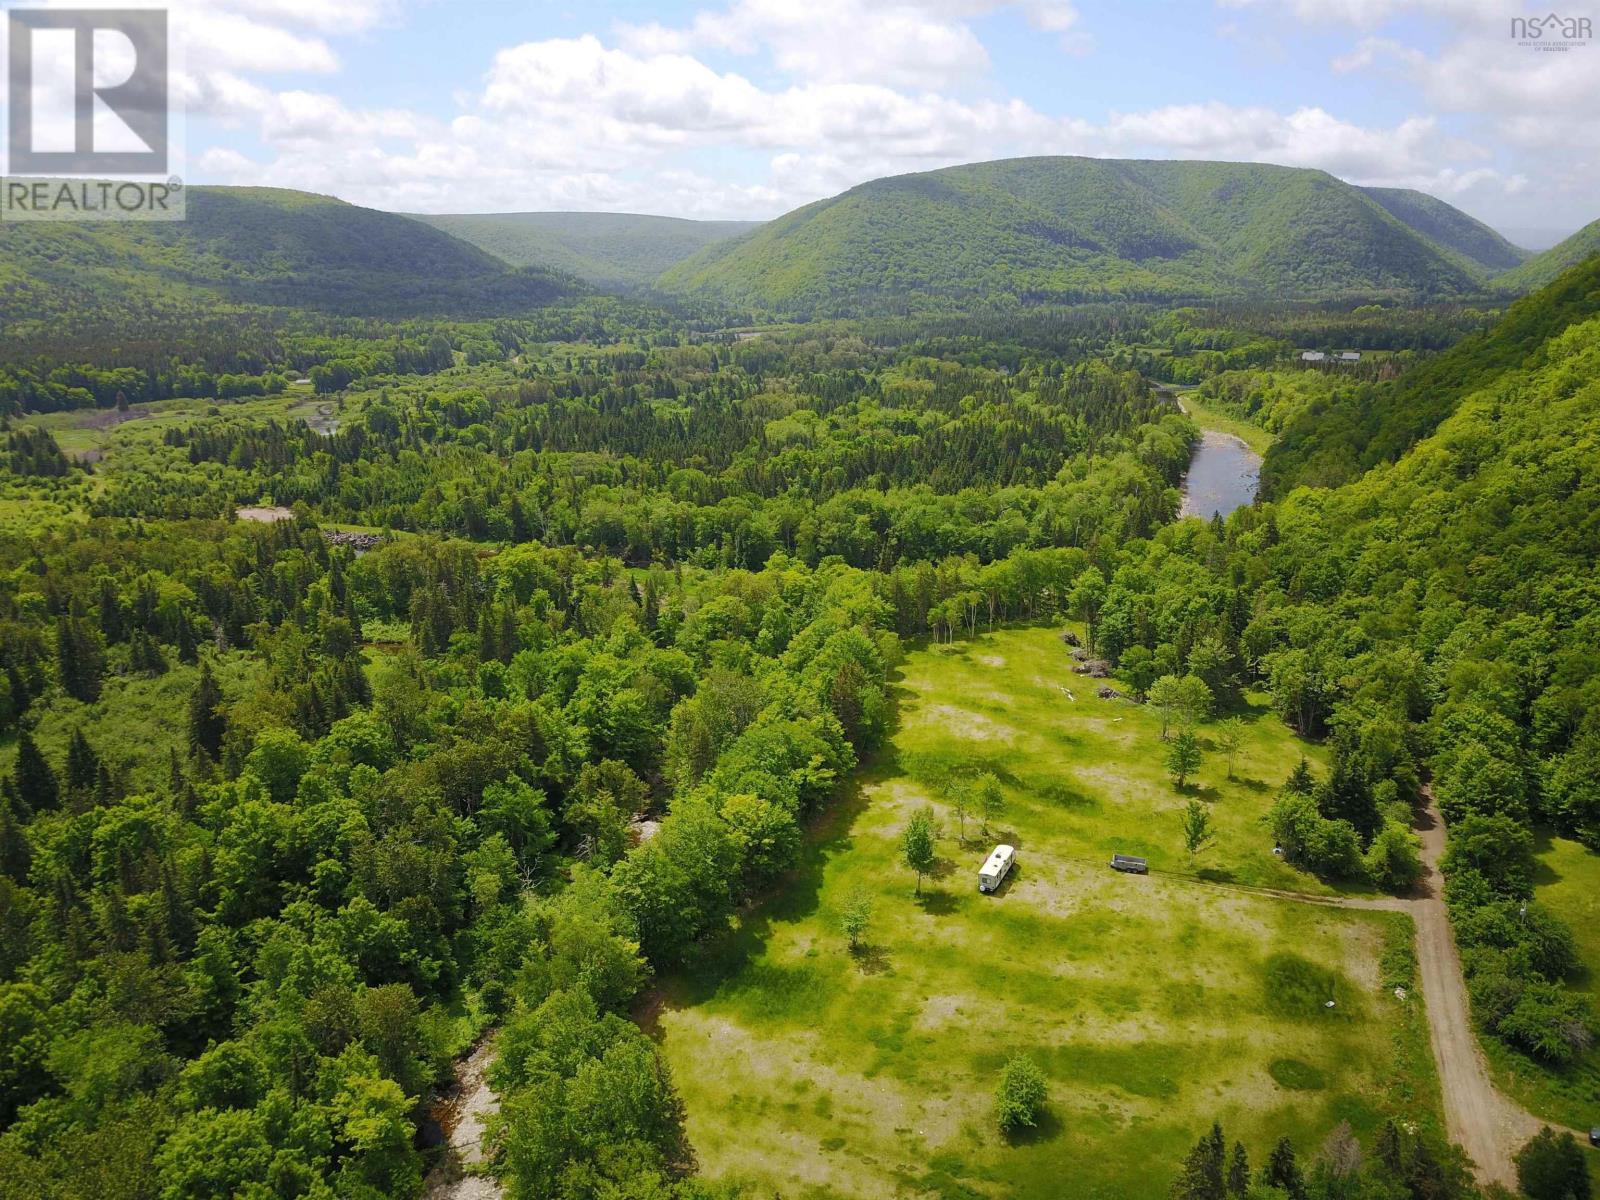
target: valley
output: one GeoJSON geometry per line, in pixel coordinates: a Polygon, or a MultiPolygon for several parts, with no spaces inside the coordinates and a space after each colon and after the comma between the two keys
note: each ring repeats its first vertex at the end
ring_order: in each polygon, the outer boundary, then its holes
{"type": "Polygon", "coordinates": [[[1270,164],[1045,156],[873,179],[764,223],[567,212],[407,216],[284,189],[194,187],[182,227],[0,226],[0,1198],[459,1200],[1025,1200],[1062,1195],[1139,1200],[1483,1200],[1537,1187],[1526,1161],[1592,1162],[1588,1150],[1535,1137],[1600,1125],[1594,893],[1600,881],[1600,531],[1600,267],[1584,232],[1536,257],[1437,197],[1270,164]],[[991,895],[975,875],[998,845],[1015,859],[991,895]]]}

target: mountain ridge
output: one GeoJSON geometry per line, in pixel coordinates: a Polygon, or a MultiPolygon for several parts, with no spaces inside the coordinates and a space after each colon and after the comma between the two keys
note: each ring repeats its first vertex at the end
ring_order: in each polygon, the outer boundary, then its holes
{"type": "Polygon", "coordinates": [[[206,305],[218,302],[304,308],[356,315],[485,314],[538,305],[585,290],[579,280],[544,270],[515,271],[477,247],[399,215],[353,205],[333,197],[287,189],[191,186],[186,220],[171,222],[0,223],[0,314],[13,321],[131,301],[206,305]]]}
{"type": "MultiPolygon", "coordinates": [[[[671,292],[709,294],[779,310],[823,312],[882,302],[918,303],[983,296],[1062,301],[1117,299],[1154,300],[1272,296],[1312,299],[1370,296],[1457,297],[1487,292],[1489,271],[1461,251],[1440,244],[1395,215],[1363,190],[1321,171],[1256,163],[1040,157],[971,164],[874,180],[786,214],[752,232],[710,246],[664,273],[657,285],[671,292]]],[[[1448,209],[1457,232],[1475,228],[1487,246],[1499,235],[1438,201],[1409,209],[1448,209]]]]}

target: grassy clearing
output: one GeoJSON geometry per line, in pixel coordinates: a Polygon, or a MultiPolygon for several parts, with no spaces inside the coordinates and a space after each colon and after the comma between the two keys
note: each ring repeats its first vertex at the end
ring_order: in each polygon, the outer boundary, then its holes
{"type": "Polygon", "coordinates": [[[1193,422],[1203,430],[1213,430],[1241,438],[1256,454],[1265,455],[1275,439],[1273,434],[1255,424],[1237,418],[1205,405],[1195,391],[1184,391],[1182,395],[1183,404],[1193,422]]]}
{"type": "MultiPolygon", "coordinates": [[[[1600,857],[1579,843],[1543,832],[1537,842],[1538,869],[1535,878],[1536,900],[1562,918],[1574,934],[1583,970],[1568,985],[1600,1004],[1600,857]]],[[[1538,1117],[1584,1130],[1600,1124],[1600,1050],[1593,1050],[1573,1068],[1556,1072],[1484,1038],[1485,1045],[1502,1086],[1538,1117]]]]}
{"type": "Polygon", "coordinates": [[[27,416],[27,422],[49,430],[64,453],[75,456],[109,457],[119,446],[140,441],[159,441],[167,429],[203,420],[214,408],[229,416],[284,420],[314,412],[317,405],[309,403],[303,388],[275,396],[220,401],[206,398],[179,398],[134,405],[125,412],[108,409],[87,409],[27,416]]]}
{"type": "MultiPolygon", "coordinates": [[[[1158,717],[1136,705],[1096,700],[1051,629],[1014,630],[912,654],[904,671],[894,743],[817,833],[799,875],[685,974],[666,981],[652,1016],[687,1106],[690,1134],[708,1175],[745,1182],[753,1195],[1014,1197],[1095,1196],[1162,1197],[1185,1149],[1214,1117],[1258,1150],[1285,1132],[1310,1150],[1342,1119],[1367,1132],[1389,1111],[1428,1114],[1437,1108],[1420,1006],[1392,996],[1392,960],[1410,941],[1405,917],[1294,905],[1187,877],[1176,795],[1162,772],[1158,717]],[[1033,1054],[1051,1081],[1050,1111],[1038,1130],[1008,1141],[991,1124],[993,1084],[1004,1059],[1017,1050],[1033,1054]],[[1006,790],[1008,810],[987,837],[969,822],[967,845],[938,796],[942,779],[974,767],[994,771],[1006,790]],[[911,811],[931,802],[944,822],[940,868],[919,899],[898,857],[897,836],[911,811]],[[985,852],[1000,839],[1019,846],[1018,868],[996,897],[979,896],[974,875],[985,852]],[[838,929],[839,911],[857,888],[871,897],[876,912],[863,949],[851,955],[838,929]],[[1144,878],[1116,876],[1104,865],[1112,850],[1148,855],[1156,872],[1144,878]]],[[[1276,721],[1254,708],[1233,783],[1213,756],[1200,775],[1220,835],[1199,865],[1217,881],[1316,888],[1274,859],[1259,818],[1303,749],[1276,721]]]]}

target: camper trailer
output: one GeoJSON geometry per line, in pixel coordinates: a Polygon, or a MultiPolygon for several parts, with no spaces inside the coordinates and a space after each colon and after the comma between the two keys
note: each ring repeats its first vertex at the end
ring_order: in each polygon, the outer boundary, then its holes
{"type": "Polygon", "coordinates": [[[979,878],[979,890],[983,893],[992,893],[998,889],[1014,864],[1015,852],[1012,846],[1002,844],[996,847],[980,869],[979,878]]]}

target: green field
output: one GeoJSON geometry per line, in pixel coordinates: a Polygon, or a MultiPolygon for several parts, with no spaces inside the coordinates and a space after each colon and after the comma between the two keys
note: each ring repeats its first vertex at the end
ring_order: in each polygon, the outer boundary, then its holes
{"type": "Polygon", "coordinates": [[[1229,415],[1204,403],[1194,389],[1179,392],[1188,417],[1202,430],[1212,430],[1238,437],[1258,454],[1265,455],[1273,444],[1274,436],[1262,427],[1229,415]]]}
{"type": "MultiPolygon", "coordinates": [[[[1535,878],[1535,898],[1559,917],[1573,933],[1583,970],[1568,985],[1594,999],[1600,999],[1600,857],[1575,841],[1542,832],[1537,840],[1538,868],[1535,878]]],[[[1489,1038],[1484,1041],[1502,1086],[1538,1117],[1585,1130],[1600,1124],[1600,1049],[1592,1050],[1574,1067],[1559,1072],[1515,1054],[1489,1038]]]]}
{"type": "Polygon", "coordinates": [[[1162,773],[1159,718],[1131,702],[1098,700],[1052,629],[1011,630],[911,654],[898,687],[899,726],[891,745],[816,832],[799,874],[689,971],[665,982],[650,1013],[686,1103],[690,1136],[708,1176],[742,1181],[756,1196],[1164,1196],[1183,1152],[1214,1118],[1261,1155],[1283,1133],[1311,1151],[1341,1119],[1369,1131],[1391,1110],[1426,1119],[1437,1107],[1420,1006],[1394,998],[1379,963],[1388,945],[1410,946],[1404,917],[1310,906],[1251,894],[1228,883],[1320,889],[1275,859],[1260,818],[1304,747],[1262,708],[1248,711],[1248,737],[1231,783],[1218,756],[1209,756],[1198,783],[1220,833],[1191,874],[1177,816],[1184,803],[1162,773]],[[990,1122],[994,1076],[1014,1051],[1032,1053],[1051,1079],[1049,1115],[1032,1135],[1005,1140],[990,1122]],[[961,845],[955,816],[937,799],[952,771],[990,769],[1004,784],[1009,807],[987,837],[971,822],[961,845]],[[898,834],[912,811],[932,802],[944,826],[939,875],[914,896],[912,875],[898,863],[898,834]],[[1002,839],[1018,846],[1018,869],[996,897],[978,895],[974,875],[988,848],[1002,839]],[[841,905],[858,887],[872,897],[875,915],[863,950],[851,955],[837,927],[841,905]],[[1105,864],[1112,850],[1149,856],[1148,878],[1117,876],[1105,864]]]}

